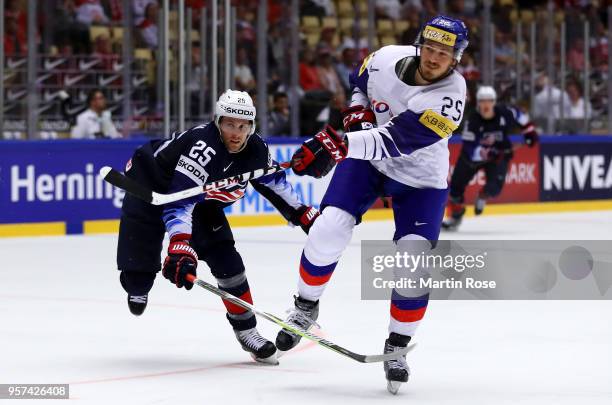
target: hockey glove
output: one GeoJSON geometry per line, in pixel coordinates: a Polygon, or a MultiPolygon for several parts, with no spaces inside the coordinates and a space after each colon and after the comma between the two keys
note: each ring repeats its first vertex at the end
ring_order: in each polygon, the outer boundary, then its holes
{"type": "Polygon", "coordinates": [[[333,128],[328,125],[321,131],[312,138],[304,142],[300,148],[292,155],[292,166],[294,173],[300,176],[307,175],[317,178],[321,178],[330,172],[336,163],[338,163],[346,157],[348,151],[346,143],[336,132],[333,128]]]}
{"type": "Polygon", "coordinates": [[[290,220],[291,223],[296,226],[300,226],[307,235],[315,220],[320,214],[320,213],[315,207],[309,206],[304,205],[296,209],[290,220]]]}
{"type": "Polygon", "coordinates": [[[536,145],[538,141],[539,136],[536,130],[534,125],[531,123],[529,123],[523,127],[522,132],[524,139],[524,143],[530,148],[536,145]]]}
{"type": "Polygon", "coordinates": [[[341,112],[343,119],[343,127],[345,132],[352,132],[362,130],[371,129],[375,127],[376,123],[376,119],[373,111],[360,105],[344,108],[341,112]]]}
{"type": "Polygon", "coordinates": [[[164,262],[162,272],[164,277],[174,284],[179,288],[184,287],[189,290],[193,287],[193,283],[187,281],[185,278],[187,274],[197,275],[196,270],[198,258],[196,252],[190,245],[189,240],[191,235],[183,234],[177,234],[172,237],[168,249],[168,255],[164,262]]]}
{"type": "Polygon", "coordinates": [[[511,148],[507,149],[502,149],[495,147],[485,147],[481,149],[481,154],[483,161],[495,163],[498,163],[505,159],[511,159],[513,154],[513,150],[511,148]]]}

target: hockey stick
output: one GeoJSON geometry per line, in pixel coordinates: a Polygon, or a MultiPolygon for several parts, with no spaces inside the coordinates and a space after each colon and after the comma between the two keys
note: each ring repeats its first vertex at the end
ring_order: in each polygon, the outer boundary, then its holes
{"type": "Polygon", "coordinates": [[[324,347],[342,355],[362,363],[371,363],[397,359],[412,350],[417,344],[412,344],[401,350],[386,354],[369,355],[357,354],[309,332],[296,325],[288,323],[276,316],[272,314],[258,310],[253,305],[238,298],[188,273],[186,276],[187,281],[191,282],[211,292],[232,303],[252,312],[257,315],[265,319],[275,323],[285,329],[305,338],[315,342],[324,347]]]}
{"type": "Polygon", "coordinates": [[[100,174],[104,180],[113,185],[148,203],[155,205],[162,205],[198,195],[224,187],[246,181],[251,180],[287,169],[291,166],[291,162],[284,162],[270,167],[254,170],[210,183],[203,186],[198,186],[173,193],[167,194],[158,193],[153,191],[111,167],[105,166],[100,169],[100,174]]]}

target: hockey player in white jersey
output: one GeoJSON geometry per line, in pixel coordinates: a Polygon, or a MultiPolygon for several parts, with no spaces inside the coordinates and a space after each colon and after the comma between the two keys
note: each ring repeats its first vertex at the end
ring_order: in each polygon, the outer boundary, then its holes
{"type": "MultiPolygon", "coordinates": [[[[293,157],[293,169],[298,175],[323,176],[339,163],[321,204],[322,212],[311,229],[300,260],[298,291],[293,309],[288,320],[304,328],[312,328],[318,316],[319,301],[342,253],[350,241],[353,229],[380,195],[391,196],[395,225],[394,241],[415,241],[430,249],[437,241],[448,195],[447,179],[449,168],[448,140],[461,122],[465,102],[466,86],[464,78],[454,70],[468,44],[468,31],[463,21],[439,15],[424,25],[414,46],[386,46],[368,56],[350,77],[352,95],[349,108],[344,111],[345,138],[341,138],[331,127],[327,127],[302,145],[293,157]]],[[[407,290],[393,290],[390,305],[389,337],[385,342],[384,353],[396,351],[408,344],[425,312],[429,294],[417,295],[407,290]]],[[[396,394],[400,385],[408,380],[409,371],[405,358],[385,362],[384,367],[389,391],[396,394]]],[[[296,347],[301,337],[283,329],[277,334],[276,345],[280,352],[296,347]]]]}

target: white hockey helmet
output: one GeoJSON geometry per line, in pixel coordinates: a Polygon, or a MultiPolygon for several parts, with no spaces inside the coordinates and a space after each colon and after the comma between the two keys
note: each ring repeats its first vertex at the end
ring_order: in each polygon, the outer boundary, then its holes
{"type": "Polygon", "coordinates": [[[495,89],[491,86],[481,86],[478,90],[476,94],[476,100],[478,101],[487,100],[496,101],[497,97],[497,95],[495,89]]]}
{"type": "Polygon", "coordinates": [[[219,127],[219,122],[221,117],[229,117],[247,120],[251,122],[251,129],[248,135],[252,135],[255,131],[255,124],[256,110],[252,100],[248,93],[243,91],[228,89],[221,95],[216,103],[214,121],[218,129],[219,127]]]}

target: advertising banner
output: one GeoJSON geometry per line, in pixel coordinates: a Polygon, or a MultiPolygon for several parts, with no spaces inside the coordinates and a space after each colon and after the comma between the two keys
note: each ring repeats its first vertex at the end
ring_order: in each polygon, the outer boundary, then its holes
{"type": "MultiPolygon", "coordinates": [[[[52,222],[67,222],[67,233],[81,233],[83,220],[119,219],[124,192],[105,183],[98,174],[100,168],[108,165],[122,171],[135,149],[147,140],[124,140],[120,141],[106,140],[57,140],[28,142],[18,141],[8,141],[0,143],[0,224],[52,222]]],[[[287,170],[288,180],[305,203],[318,207],[331,176],[319,180],[297,176],[287,170]]],[[[273,206],[250,186],[244,198],[227,209],[227,214],[236,215],[270,214],[276,212],[273,206]]],[[[289,160],[299,143],[270,144],[271,157],[280,162],[289,160]]]]}
{"type": "MultiPolygon", "coordinates": [[[[4,141],[0,143],[0,224],[64,222],[68,233],[82,233],[84,220],[118,220],[124,193],[105,183],[98,174],[100,168],[107,165],[122,170],[135,149],[148,139],[137,140],[64,140],[42,141],[4,141]]],[[[506,183],[500,195],[490,203],[612,199],[612,137],[594,136],[575,136],[571,137],[542,137],[542,142],[532,149],[518,143],[506,177],[506,183]]],[[[287,169],[287,178],[304,203],[318,207],[331,178],[331,174],[320,180],[297,176],[287,169]]],[[[227,209],[228,216],[274,214],[277,210],[264,198],[249,186],[244,198],[227,209]]],[[[288,161],[301,142],[295,138],[269,139],[272,157],[279,162],[288,161]]],[[[466,190],[466,203],[472,203],[476,194],[486,181],[484,173],[478,173],[466,190]]],[[[454,139],[450,145],[452,170],[460,152],[461,144],[454,139]]],[[[381,208],[382,204],[379,200],[372,208],[381,208]]]]}
{"type": "Polygon", "coordinates": [[[94,141],[57,140],[29,142],[17,141],[3,142],[0,147],[0,223],[16,223],[66,221],[68,233],[80,233],[83,220],[118,218],[123,196],[123,192],[104,182],[98,174],[100,168],[106,165],[122,170],[133,151],[140,143],[131,141],[94,141]]]}
{"type": "Polygon", "coordinates": [[[595,142],[588,142],[578,141],[553,143],[549,142],[541,144],[541,201],[556,201],[579,200],[606,199],[612,198],[612,142],[608,141],[607,137],[595,137],[595,142]]]}

